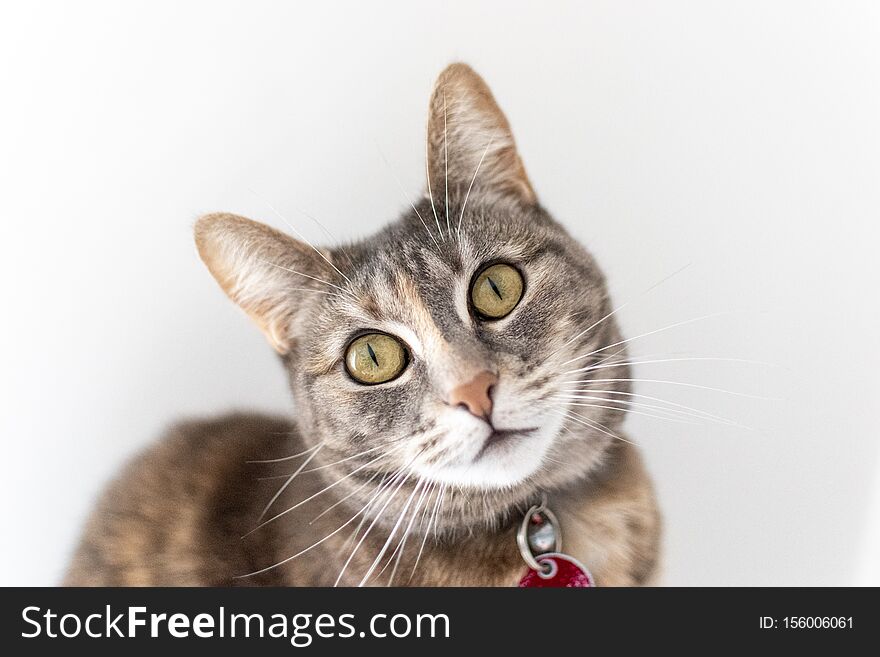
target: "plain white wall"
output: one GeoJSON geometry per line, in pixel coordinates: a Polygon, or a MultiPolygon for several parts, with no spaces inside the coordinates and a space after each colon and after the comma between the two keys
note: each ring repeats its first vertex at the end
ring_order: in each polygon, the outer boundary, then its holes
{"type": "Polygon", "coordinates": [[[627,428],[644,449],[666,514],[667,581],[672,584],[880,584],[878,453],[877,223],[880,218],[880,5],[848,2],[609,2],[164,3],[4,3],[0,16],[0,243],[2,412],[4,529],[0,549],[3,585],[57,583],[91,500],[120,464],[180,416],[247,408],[292,411],[280,366],[256,329],[223,297],[196,257],[189,232],[197,214],[231,210],[280,225],[268,202],[316,241],[323,235],[300,211],[316,215],[337,237],[362,237],[392,219],[407,203],[394,178],[413,196],[423,186],[423,117],[433,77],[451,60],[466,60],[487,78],[512,123],[529,172],[544,204],[595,252],[609,276],[623,325],[628,337],[708,314],[722,314],[634,341],[632,353],[650,358],[718,357],[770,363],[691,361],[642,365],[636,375],[745,392],[752,398],[669,384],[641,384],[638,391],[731,418],[752,428],[675,423],[633,414],[627,428]],[[643,291],[687,264],[685,269],[648,293],[643,291]]]}

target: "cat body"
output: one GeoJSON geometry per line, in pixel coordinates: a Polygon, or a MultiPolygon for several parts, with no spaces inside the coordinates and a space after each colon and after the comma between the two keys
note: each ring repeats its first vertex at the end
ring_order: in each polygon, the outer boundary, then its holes
{"type": "MultiPolygon", "coordinates": [[[[251,534],[264,505],[278,487],[278,479],[259,479],[284,468],[248,461],[277,458],[300,446],[293,424],[282,418],[251,414],[234,414],[215,419],[178,424],[156,445],[134,460],[106,491],[89,524],[65,582],[70,585],[149,586],[253,586],[258,585],[333,586],[353,545],[354,511],[342,504],[311,523],[317,515],[337,501],[332,495],[294,509],[280,522],[274,522],[251,534]],[[344,529],[295,559],[257,575],[242,577],[289,558],[340,527],[344,529]],[[180,477],[180,463],[192,464],[189,477],[180,477]]],[[[659,528],[652,491],[639,457],[631,445],[619,443],[604,466],[576,486],[549,496],[548,505],[558,516],[563,533],[563,550],[587,565],[599,585],[623,586],[653,584],[657,576],[659,528]]],[[[513,514],[493,530],[477,528],[443,540],[431,537],[413,574],[415,552],[406,550],[395,575],[394,585],[433,586],[514,586],[527,570],[514,539],[522,515],[513,514]]],[[[387,538],[378,532],[366,538],[338,584],[356,586],[387,538]]],[[[319,492],[328,483],[322,478],[301,477],[293,482],[276,504],[280,511],[319,492]]],[[[391,566],[371,584],[388,584],[391,566]]],[[[417,549],[423,536],[414,533],[410,538],[417,549]]]]}
{"type": "Polygon", "coordinates": [[[135,460],[107,490],[88,523],[66,579],[70,585],[336,585],[515,586],[527,569],[516,542],[516,530],[528,509],[543,500],[559,519],[564,551],[587,565],[599,585],[641,585],[657,582],[660,538],[659,515],[651,484],[634,446],[621,430],[631,378],[625,349],[601,272],[592,257],[538,204],[505,118],[482,79],[464,64],[453,64],[440,75],[430,102],[427,144],[427,194],[379,234],[345,247],[318,248],[248,219],[226,214],[207,215],[196,223],[196,243],[203,260],[226,294],[255,321],[282,359],[298,409],[294,420],[242,413],[181,424],[135,460]]]}

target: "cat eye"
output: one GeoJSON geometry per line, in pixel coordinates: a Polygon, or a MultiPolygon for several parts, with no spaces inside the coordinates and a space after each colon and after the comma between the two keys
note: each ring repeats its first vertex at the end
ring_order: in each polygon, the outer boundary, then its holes
{"type": "Polygon", "coordinates": [[[522,297],[524,285],[522,276],[517,269],[507,264],[499,263],[490,266],[482,270],[476,277],[472,285],[470,293],[473,306],[479,315],[486,319],[500,319],[509,314],[516,306],[522,297]]]}
{"type": "Polygon", "coordinates": [[[345,365],[348,372],[357,382],[370,385],[382,383],[390,381],[400,375],[407,365],[407,352],[399,340],[389,335],[380,333],[368,333],[360,336],[353,340],[347,348],[345,358],[345,365]]]}

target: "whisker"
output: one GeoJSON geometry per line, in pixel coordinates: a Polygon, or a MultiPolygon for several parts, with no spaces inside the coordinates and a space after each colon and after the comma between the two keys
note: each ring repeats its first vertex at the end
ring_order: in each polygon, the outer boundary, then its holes
{"type": "Polygon", "coordinates": [[[597,349],[588,353],[576,357],[562,363],[561,366],[574,362],[611,348],[664,331],[692,323],[712,318],[732,314],[728,312],[718,312],[682,321],[648,332],[629,338],[621,340],[612,344],[597,349]]]}
{"type": "Polygon", "coordinates": [[[280,474],[256,477],[255,480],[258,481],[271,481],[280,479],[284,479],[290,476],[290,473],[284,473],[280,474]]]}
{"type": "Polygon", "coordinates": [[[352,299],[357,300],[357,297],[353,293],[346,289],[322,279],[271,262],[261,259],[259,260],[266,264],[283,270],[315,281],[329,286],[341,291],[342,292],[352,299]]]}
{"type": "MultiPolygon", "coordinates": [[[[340,550],[345,551],[352,544],[359,534],[362,527],[369,519],[370,510],[374,503],[378,501],[379,496],[375,496],[369,502],[367,506],[367,512],[362,516],[361,520],[355,528],[351,535],[347,538],[340,550]]],[[[401,466],[392,472],[384,474],[378,486],[377,492],[383,493],[390,489],[391,486],[398,481],[399,477],[403,475],[405,467],[401,466]]]]}
{"type": "Polygon", "coordinates": [[[584,402],[569,401],[565,403],[565,407],[572,406],[603,409],[629,414],[640,415],[657,419],[661,419],[679,423],[695,425],[696,423],[676,418],[648,413],[630,408],[624,408],[617,406],[611,406],[588,403],[584,402]]]}
{"type": "Polygon", "coordinates": [[[626,346],[622,346],[619,350],[616,351],[612,354],[601,359],[594,364],[603,364],[626,351],[626,346]]]}
{"type": "MultiPolygon", "coordinates": [[[[690,352],[682,351],[667,351],[644,354],[633,354],[632,358],[646,359],[651,358],[678,356],[686,356],[690,352]]],[[[627,347],[623,346],[611,355],[599,359],[592,365],[599,365],[611,362],[617,365],[625,365],[632,362],[625,359],[623,360],[613,361],[612,359],[622,354],[627,351],[627,347]]]]}
{"type": "MultiPolygon", "coordinates": [[[[280,462],[294,459],[307,454],[318,448],[321,443],[316,445],[296,454],[281,458],[261,460],[250,460],[245,462],[249,464],[267,464],[280,462]]],[[[287,476],[286,474],[281,476],[287,476]]]]}
{"type": "Polygon", "coordinates": [[[413,513],[401,539],[397,547],[382,570],[377,577],[381,576],[391,561],[397,554],[392,571],[387,584],[390,587],[393,583],[402,557],[405,551],[406,544],[412,530],[413,525],[417,517],[428,492],[433,487],[433,483],[425,482],[422,492],[417,501],[413,513]]]}
{"type": "Polygon", "coordinates": [[[623,438],[612,432],[610,428],[600,422],[593,420],[573,411],[567,411],[561,414],[565,417],[590,428],[597,430],[604,434],[621,441],[634,445],[634,443],[623,438]]]}
{"type": "Polygon", "coordinates": [[[382,507],[377,513],[373,521],[368,528],[365,533],[357,543],[355,547],[344,564],[334,584],[334,587],[338,586],[348,567],[358,550],[373,528],[378,521],[380,516],[387,508],[409,478],[413,472],[409,471],[402,479],[393,492],[389,494],[388,498],[382,507]]]}
{"type": "Polygon", "coordinates": [[[590,428],[599,431],[604,434],[621,441],[635,446],[635,443],[619,436],[612,432],[608,427],[603,424],[580,415],[573,411],[561,412],[551,408],[551,412],[554,412],[563,417],[565,417],[590,428]]]}
{"type": "Polygon", "coordinates": [[[684,357],[682,358],[672,358],[641,360],[628,360],[600,365],[589,365],[573,370],[568,370],[562,374],[569,374],[632,365],[638,365],[662,363],[675,362],[699,362],[703,361],[718,362],[731,362],[771,366],[772,364],[766,362],[746,359],[713,357],[684,357]]]}
{"type": "Polygon", "coordinates": [[[375,570],[390,545],[412,502],[416,495],[424,484],[424,480],[420,479],[415,485],[388,536],[383,546],[366,573],[361,580],[358,586],[363,587],[375,570]]]}
{"type": "MultiPolygon", "coordinates": [[[[443,502],[445,501],[446,495],[448,489],[448,485],[444,485],[441,491],[440,507],[438,509],[438,517],[439,515],[439,510],[442,509],[443,502]]],[[[437,534],[437,529],[436,516],[435,521],[433,525],[433,532],[436,540],[437,534]]]]}
{"type": "Polygon", "coordinates": [[[666,276],[643,291],[635,298],[628,301],[618,306],[596,322],[573,337],[551,352],[547,357],[549,359],[564,348],[581,337],[600,324],[635,301],[639,300],[653,290],[674,277],[691,266],[692,263],[688,263],[666,276]]]}
{"type": "MultiPolygon", "coordinates": [[[[422,553],[425,549],[425,544],[428,540],[428,535],[431,530],[431,524],[434,520],[434,517],[437,512],[437,506],[440,502],[440,493],[443,488],[444,484],[432,484],[432,492],[434,495],[434,508],[431,514],[428,518],[428,525],[422,535],[422,541],[412,570],[406,583],[409,584],[416,573],[416,570],[422,557],[422,553]]],[[[429,509],[425,504],[425,512],[429,509]]],[[[424,522],[424,515],[421,520],[424,522]]]]}
{"type": "Polygon", "coordinates": [[[439,253],[440,246],[427,224],[413,202],[411,198],[404,188],[402,183],[399,178],[394,172],[390,164],[380,149],[380,156],[385,163],[397,183],[398,186],[420,221],[428,234],[437,247],[439,253]]]}
{"type": "Polygon", "coordinates": [[[547,361],[564,348],[584,335],[629,305],[632,301],[629,301],[617,307],[570,339],[555,349],[547,356],[547,361]]]}
{"type": "MultiPolygon", "coordinates": [[[[307,474],[329,468],[361,457],[367,454],[383,448],[385,446],[378,446],[339,460],[332,463],[327,464],[307,469],[302,472],[302,474],[307,474]]],[[[283,478],[291,475],[287,474],[280,474],[266,477],[261,477],[257,480],[267,480],[283,478]]]]}
{"type": "Polygon", "coordinates": [[[430,166],[428,137],[426,133],[425,148],[425,161],[427,184],[431,207],[435,220],[438,231],[438,235],[442,236],[442,232],[435,206],[433,196],[431,185],[430,166]]]}
{"type": "Polygon", "coordinates": [[[268,503],[258,518],[258,522],[261,521],[271,507],[292,482],[303,470],[308,463],[318,454],[325,443],[320,443],[318,447],[300,466],[288,479],[275,494],[268,503]]]}
{"type": "Polygon", "coordinates": [[[304,474],[330,468],[339,464],[353,460],[380,449],[384,449],[384,446],[377,446],[359,453],[339,460],[332,463],[326,464],[305,470],[304,474]]]}
{"type": "Polygon", "coordinates": [[[403,448],[403,444],[395,449],[379,456],[376,458],[360,466],[351,472],[345,475],[316,493],[304,499],[285,510],[266,520],[258,525],[243,536],[245,538],[258,530],[262,527],[274,521],[339,484],[343,481],[349,478],[361,470],[388,456],[398,449],[403,448]]]}
{"type": "MultiPolygon", "coordinates": [[[[364,512],[375,497],[375,496],[366,505],[347,521],[333,531],[303,550],[274,564],[259,570],[247,574],[233,577],[236,579],[241,579],[259,575],[275,568],[279,567],[308,552],[314,548],[328,540],[333,536],[337,534],[353,522],[364,512]]],[[[376,495],[380,494],[377,491],[376,495]]]]}
{"type": "Polygon", "coordinates": [[[641,378],[597,378],[583,380],[580,384],[587,385],[598,383],[635,382],[665,384],[700,389],[728,394],[734,396],[770,401],[782,401],[778,398],[766,397],[714,387],[684,382],[665,380],[641,378]]]}
{"type": "Polygon", "coordinates": [[[489,139],[489,141],[479,161],[466,193],[462,207],[457,229],[457,233],[460,235],[461,228],[463,217],[470,193],[476,179],[478,173],[485,157],[495,138],[489,139]]]}
{"type": "Polygon", "coordinates": [[[446,96],[445,89],[443,94],[444,102],[444,148],[445,170],[445,207],[447,230],[447,234],[451,236],[451,229],[449,217],[449,204],[448,181],[448,150],[447,127],[447,111],[446,96]]]}
{"type": "MultiPolygon", "coordinates": [[[[566,463],[553,458],[546,454],[542,458],[542,459],[561,466],[567,466],[571,464],[566,463]]],[[[568,433],[572,433],[568,427],[563,426],[562,428],[568,433]]]]}
{"type": "Polygon", "coordinates": [[[361,491],[362,490],[373,481],[380,472],[378,471],[354,490],[343,497],[310,520],[308,524],[311,526],[319,519],[328,513],[333,509],[361,491]]]}
{"type": "MultiPolygon", "coordinates": [[[[396,559],[399,560],[399,555],[402,555],[401,549],[405,549],[406,540],[408,536],[407,532],[410,526],[409,522],[407,527],[391,554],[383,566],[376,575],[374,579],[378,580],[382,575],[396,559]]],[[[416,503],[414,510],[414,516],[418,513],[420,502],[427,486],[426,486],[416,503]]],[[[386,586],[391,586],[396,568],[396,564],[394,569],[393,569],[386,586]]]]}
{"type": "Polygon", "coordinates": [[[327,295],[345,299],[346,297],[342,295],[335,292],[320,290],[313,289],[309,288],[301,288],[297,287],[295,288],[286,288],[292,291],[297,291],[327,295]]]}
{"type": "MultiPolygon", "coordinates": [[[[329,243],[333,244],[334,248],[338,246],[347,258],[350,265],[353,261],[350,254],[344,245],[342,241],[337,238],[325,225],[314,216],[300,208],[294,208],[297,212],[303,215],[315,223],[328,239],[329,243]]],[[[279,212],[273,208],[271,203],[254,189],[249,187],[248,191],[258,198],[262,202],[268,206],[275,214],[280,216],[279,212]]],[[[281,218],[286,224],[290,225],[282,216],[281,218]]]]}
{"type": "MultiPolygon", "coordinates": [[[[386,483],[381,484],[380,488],[384,487],[387,494],[384,506],[376,512],[374,519],[351,553],[346,563],[341,570],[334,586],[338,585],[349,563],[378,520],[380,516],[394,498],[413,472],[412,465],[424,450],[421,450],[406,463],[398,468],[390,477],[386,483]],[[402,478],[400,484],[394,489],[395,483],[402,478]]],[[[361,528],[369,518],[370,511],[368,510],[343,547],[344,551],[348,545],[356,540],[361,528]]],[[[372,508],[373,504],[378,503],[379,495],[375,495],[368,504],[368,509],[372,508]]]]}
{"type": "Polygon", "coordinates": [[[354,286],[353,282],[334,264],[299,231],[267,200],[263,198],[263,201],[271,210],[275,214],[304,242],[316,253],[333,269],[351,285],[354,286]]]}
{"type": "Polygon", "coordinates": [[[724,417],[713,414],[703,410],[649,395],[622,391],[606,390],[586,389],[581,392],[590,392],[598,394],[619,395],[644,399],[655,401],[692,412],[698,417],[703,416],[707,419],[710,419],[741,428],[753,430],[752,428],[724,417]]]}
{"type": "Polygon", "coordinates": [[[412,581],[420,561],[429,535],[433,525],[435,529],[435,539],[436,537],[436,519],[439,513],[446,490],[447,484],[440,484],[436,491],[436,498],[430,520],[426,529],[414,564],[407,583],[412,581]]]}

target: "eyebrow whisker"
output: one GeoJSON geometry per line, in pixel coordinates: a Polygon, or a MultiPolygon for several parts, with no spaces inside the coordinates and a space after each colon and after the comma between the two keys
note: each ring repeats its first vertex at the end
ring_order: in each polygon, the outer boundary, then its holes
{"type": "Polygon", "coordinates": [[[333,269],[351,285],[354,286],[352,281],[316,247],[279,212],[270,202],[263,198],[263,202],[303,241],[313,250],[333,269]]]}
{"type": "Polygon", "coordinates": [[[494,136],[488,143],[478,163],[473,176],[466,193],[462,207],[457,229],[457,233],[460,235],[461,228],[463,217],[471,189],[473,186],[484,159],[493,142],[494,136]]]}
{"type": "Polygon", "coordinates": [[[388,169],[391,173],[401,191],[425,229],[427,233],[437,247],[439,255],[440,246],[439,243],[428,226],[421,214],[416,207],[411,198],[404,188],[400,179],[392,169],[390,164],[380,148],[379,152],[382,159],[388,169]]]}
{"type": "Polygon", "coordinates": [[[277,268],[315,281],[327,285],[336,289],[347,295],[353,300],[357,301],[357,298],[351,291],[339,286],[320,278],[291,269],[264,259],[258,259],[263,263],[277,268]]]}

